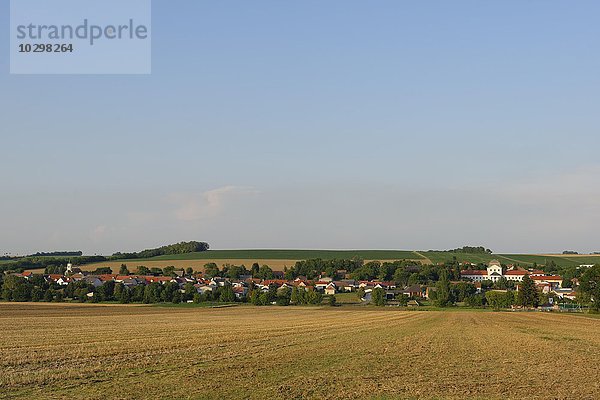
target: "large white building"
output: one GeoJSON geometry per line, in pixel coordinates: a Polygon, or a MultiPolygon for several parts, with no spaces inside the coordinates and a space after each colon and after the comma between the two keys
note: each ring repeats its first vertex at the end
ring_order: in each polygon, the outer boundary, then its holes
{"type": "Polygon", "coordinates": [[[528,274],[538,285],[548,285],[554,289],[562,287],[562,278],[559,276],[547,275],[542,271],[537,270],[531,271],[512,269],[503,272],[500,262],[496,260],[492,260],[489,264],[486,270],[465,270],[461,271],[461,277],[477,282],[485,281],[487,280],[495,282],[504,277],[509,281],[522,282],[525,275],[528,274]]]}
{"type": "Polygon", "coordinates": [[[479,282],[488,280],[494,282],[498,281],[503,275],[502,267],[499,261],[495,260],[491,260],[486,270],[465,270],[461,271],[461,276],[464,278],[479,282]]]}

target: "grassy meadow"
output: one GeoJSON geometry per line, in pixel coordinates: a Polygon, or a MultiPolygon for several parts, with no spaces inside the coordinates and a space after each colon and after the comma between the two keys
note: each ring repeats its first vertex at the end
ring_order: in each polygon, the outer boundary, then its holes
{"type": "Polygon", "coordinates": [[[0,303],[0,398],[72,399],[140,399],[151,398],[174,399],[301,399],[409,398],[438,399],[592,399],[600,392],[596,362],[600,359],[600,320],[581,316],[535,313],[405,311],[367,307],[309,308],[240,306],[221,309],[106,305],[0,303]]]}

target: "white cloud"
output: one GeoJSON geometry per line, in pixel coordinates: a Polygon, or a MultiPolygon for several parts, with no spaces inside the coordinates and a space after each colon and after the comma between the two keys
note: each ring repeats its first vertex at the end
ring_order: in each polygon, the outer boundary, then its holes
{"type": "Polygon", "coordinates": [[[169,200],[177,206],[174,212],[176,219],[183,221],[194,221],[218,216],[222,213],[228,203],[241,198],[257,195],[259,193],[255,189],[247,187],[229,186],[225,186],[198,194],[182,193],[174,193],[169,196],[169,200]]]}

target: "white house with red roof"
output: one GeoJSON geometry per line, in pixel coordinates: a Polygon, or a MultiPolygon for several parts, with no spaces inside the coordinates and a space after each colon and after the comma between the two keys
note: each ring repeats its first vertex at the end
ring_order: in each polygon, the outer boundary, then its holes
{"type": "Polygon", "coordinates": [[[461,271],[461,277],[477,282],[488,280],[493,282],[497,281],[503,277],[503,273],[501,263],[497,260],[491,260],[486,270],[465,270],[461,271]]]}

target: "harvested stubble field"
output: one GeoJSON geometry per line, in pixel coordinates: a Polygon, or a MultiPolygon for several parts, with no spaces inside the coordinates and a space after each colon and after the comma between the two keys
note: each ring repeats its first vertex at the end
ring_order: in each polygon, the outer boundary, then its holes
{"type": "Polygon", "coordinates": [[[579,316],[534,313],[452,312],[429,312],[343,307],[337,309],[311,308],[272,308],[236,307],[224,309],[174,308],[124,306],[0,304],[0,398],[57,398],[97,399],[180,398],[188,399],[293,398],[442,398],[455,399],[474,398],[497,399],[549,398],[590,399],[599,397],[600,320],[579,316]]]}

